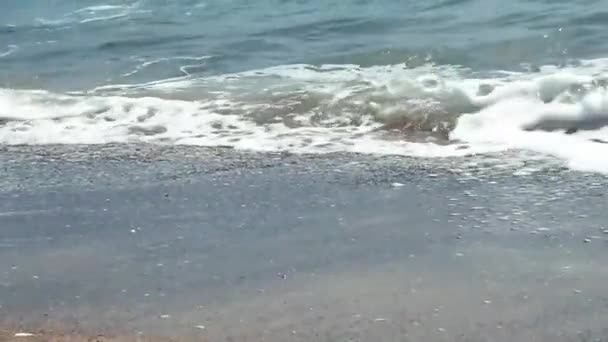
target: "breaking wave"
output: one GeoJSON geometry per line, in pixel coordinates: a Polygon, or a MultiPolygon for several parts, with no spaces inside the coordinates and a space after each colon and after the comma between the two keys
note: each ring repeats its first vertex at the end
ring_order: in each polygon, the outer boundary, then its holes
{"type": "Polygon", "coordinates": [[[85,92],[61,94],[38,90],[0,89],[0,144],[55,144],[148,143],[223,146],[259,151],[289,151],[303,153],[349,152],[405,155],[421,157],[445,157],[511,150],[526,150],[561,158],[573,169],[608,172],[608,158],[603,157],[608,151],[608,92],[605,87],[608,59],[581,61],[568,67],[547,66],[528,72],[512,72],[502,71],[479,73],[460,67],[427,65],[415,68],[399,65],[363,68],[353,65],[292,65],[204,78],[184,77],[144,84],[104,86],[85,92]]]}

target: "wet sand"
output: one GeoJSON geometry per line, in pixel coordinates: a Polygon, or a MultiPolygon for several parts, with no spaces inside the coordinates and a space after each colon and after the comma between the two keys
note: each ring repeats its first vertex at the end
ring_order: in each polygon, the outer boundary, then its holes
{"type": "Polygon", "coordinates": [[[597,341],[608,339],[608,295],[603,287],[608,279],[607,253],[605,177],[568,171],[555,163],[521,162],[505,167],[477,157],[436,161],[352,155],[303,156],[283,154],[247,154],[224,149],[112,146],[86,147],[6,147],[0,155],[0,231],[0,340],[13,341],[412,341],[597,341]],[[15,337],[21,331],[35,336],[15,337]]]}

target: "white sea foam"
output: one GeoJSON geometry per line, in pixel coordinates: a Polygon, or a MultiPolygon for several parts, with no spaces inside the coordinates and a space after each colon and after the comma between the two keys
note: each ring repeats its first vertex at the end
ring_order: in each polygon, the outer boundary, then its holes
{"type": "Polygon", "coordinates": [[[108,4],[89,6],[78,9],[65,14],[62,17],[53,19],[45,18],[37,18],[36,21],[42,25],[51,26],[62,26],[76,23],[83,24],[102,21],[109,21],[128,17],[132,13],[140,6],[139,2],[135,2],[127,5],[116,5],[108,4]]]}
{"type": "Polygon", "coordinates": [[[74,14],[86,12],[99,12],[117,10],[122,10],[130,8],[132,6],[116,5],[111,5],[108,4],[104,5],[97,5],[81,8],[70,13],[74,14]]]}
{"type": "Polygon", "coordinates": [[[464,68],[430,65],[411,69],[403,65],[363,68],[352,65],[329,65],[320,67],[293,65],[197,79],[185,77],[139,85],[108,86],[77,94],[56,94],[43,91],[0,90],[0,144],[93,144],[113,142],[135,142],[221,146],[260,151],[284,150],[293,152],[322,153],[339,151],[380,154],[396,154],[423,157],[443,157],[513,150],[523,150],[560,158],[573,169],[608,173],[608,92],[604,87],[608,66],[608,59],[582,61],[575,66],[562,68],[547,66],[534,73],[494,72],[490,78],[464,68]],[[423,123],[410,130],[403,128],[399,134],[387,134],[386,124],[403,123],[407,128],[410,122],[423,123]],[[443,125],[451,122],[455,126],[449,135],[450,143],[433,136],[443,125]]]}
{"type": "Polygon", "coordinates": [[[86,18],[81,20],[80,21],[81,24],[94,22],[101,21],[106,21],[118,19],[123,18],[128,16],[129,14],[128,12],[125,12],[116,14],[104,16],[98,16],[90,18],[86,18]]]}
{"type": "Polygon", "coordinates": [[[0,52],[0,58],[3,58],[11,55],[20,49],[19,48],[17,45],[11,45],[13,44],[9,45],[8,44],[7,50],[3,52],[0,52]]]}
{"type": "Polygon", "coordinates": [[[195,64],[182,65],[179,69],[184,75],[189,76],[188,68],[195,67],[203,66],[206,60],[207,60],[213,57],[209,56],[175,56],[173,57],[166,57],[149,60],[140,60],[141,63],[132,70],[122,75],[122,77],[128,77],[139,73],[149,67],[153,65],[169,62],[178,61],[184,61],[195,62],[195,64]]]}

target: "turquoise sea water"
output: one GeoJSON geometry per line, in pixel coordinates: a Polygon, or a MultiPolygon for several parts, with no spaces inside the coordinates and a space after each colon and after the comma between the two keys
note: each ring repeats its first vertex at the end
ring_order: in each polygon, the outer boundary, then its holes
{"type": "Polygon", "coordinates": [[[186,66],[187,74],[204,76],[298,63],[315,64],[358,64],[366,66],[405,63],[413,65],[430,62],[440,65],[464,65],[475,69],[520,68],[523,63],[537,66],[549,63],[563,63],[580,58],[603,57],[608,49],[608,5],[600,1],[484,1],[480,0],[416,1],[373,0],[363,1],[282,1],[276,0],[190,1],[126,0],[122,1],[6,0],[0,15],[0,48],[2,52],[0,83],[8,87],[39,87],[45,89],[81,89],[104,84],[150,81],[184,75],[180,68],[186,66]],[[124,76],[154,60],[158,62],[132,75],[124,76]],[[195,60],[208,55],[208,60],[195,60]]]}

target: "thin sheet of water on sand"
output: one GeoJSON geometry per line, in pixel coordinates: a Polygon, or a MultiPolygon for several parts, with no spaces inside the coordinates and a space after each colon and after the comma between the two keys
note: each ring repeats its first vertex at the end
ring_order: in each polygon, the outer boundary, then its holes
{"type": "Polygon", "coordinates": [[[330,341],[343,340],[448,341],[589,340],[606,338],[607,300],[603,286],[608,277],[605,259],[604,177],[568,172],[551,165],[529,173],[530,165],[516,165],[512,168],[494,168],[469,160],[418,161],[405,158],[336,155],[321,157],[280,154],[241,154],[227,150],[103,147],[14,148],[3,152],[4,191],[0,203],[2,234],[0,241],[0,312],[7,336],[23,330],[47,337],[68,332],[71,337],[104,335],[131,341],[140,336],[159,339],[257,341],[330,341]]]}

